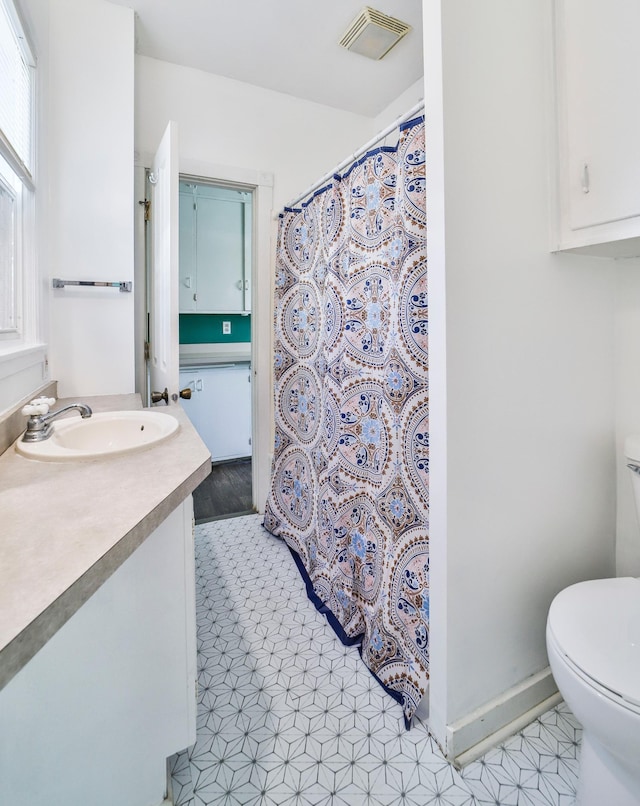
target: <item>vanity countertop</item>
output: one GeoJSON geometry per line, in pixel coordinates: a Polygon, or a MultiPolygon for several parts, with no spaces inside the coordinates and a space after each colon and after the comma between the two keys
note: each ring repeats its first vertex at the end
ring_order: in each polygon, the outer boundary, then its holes
{"type": "MultiPolygon", "coordinates": [[[[158,445],[122,456],[60,463],[35,461],[18,455],[12,444],[0,457],[0,661],[0,689],[4,686],[183,500],[188,497],[210,471],[210,455],[180,405],[157,408],[176,417],[181,425],[176,434],[158,445]]],[[[138,394],[81,398],[96,412],[142,409],[138,394]]],[[[73,401],[58,400],[55,409],[73,401]]]]}

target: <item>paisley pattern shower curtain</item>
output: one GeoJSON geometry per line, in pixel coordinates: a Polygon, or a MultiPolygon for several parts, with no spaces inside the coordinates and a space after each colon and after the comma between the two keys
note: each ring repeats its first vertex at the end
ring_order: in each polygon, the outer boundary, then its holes
{"type": "Polygon", "coordinates": [[[271,486],[265,514],[265,528],[284,539],[294,552],[313,600],[321,607],[346,643],[359,643],[363,661],[391,695],[401,702],[408,723],[427,688],[429,658],[428,635],[428,371],[424,119],[419,117],[401,126],[398,145],[372,150],[298,209],[286,209],[280,218],[277,257],[275,332],[275,445],[271,486]]]}

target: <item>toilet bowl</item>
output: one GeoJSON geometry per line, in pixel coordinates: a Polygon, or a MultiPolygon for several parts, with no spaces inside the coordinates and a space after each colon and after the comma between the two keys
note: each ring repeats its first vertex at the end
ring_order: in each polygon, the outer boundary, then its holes
{"type": "MultiPolygon", "coordinates": [[[[555,597],[549,611],[546,634],[550,667],[560,692],[583,728],[576,806],[640,806],[640,579],[626,577],[582,582],[566,588],[555,597]]],[[[634,437],[625,442],[625,451],[630,463],[637,509],[640,505],[640,438],[634,437]]]]}
{"type": "Polygon", "coordinates": [[[563,697],[583,727],[577,802],[581,806],[640,806],[640,580],[632,578],[619,578],[578,583],[560,592],[551,605],[547,622],[547,646],[552,673],[563,697]]]}

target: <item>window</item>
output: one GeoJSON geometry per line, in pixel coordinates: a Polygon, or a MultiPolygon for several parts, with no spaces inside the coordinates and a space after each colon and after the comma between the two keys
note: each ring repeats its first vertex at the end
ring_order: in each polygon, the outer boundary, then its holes
{"type": "Polygon", "coordinates": [[[33,155],[34,57],[13,0],[0,0],[0,341],[19,340],[23,343],[30,337],[25,320],[25,278],[28,272],[26,261],[29,243],[33,249],[34,223],[30,212],[33,205],[33,155]]]}
{"type": "Polygon", "coordinates": [[[16,328],[16,253],[17,249],[16,228],[16,217],[17,195],[15,190],[0,179],[0,333],[14,332],[16,328]]]}

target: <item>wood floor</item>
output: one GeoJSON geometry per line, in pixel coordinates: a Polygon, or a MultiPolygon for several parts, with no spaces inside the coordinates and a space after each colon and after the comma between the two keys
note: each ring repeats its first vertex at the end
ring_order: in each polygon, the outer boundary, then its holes
{"type": "Polygon", "coordinates": [[[223,518],[249,514],[254,511],[252,505],[252,486],[251,475],[252,469],[251,458],[213,464],[211,473],[196,489],[193,494],[195,523],[199,524],[223,518]]]}

